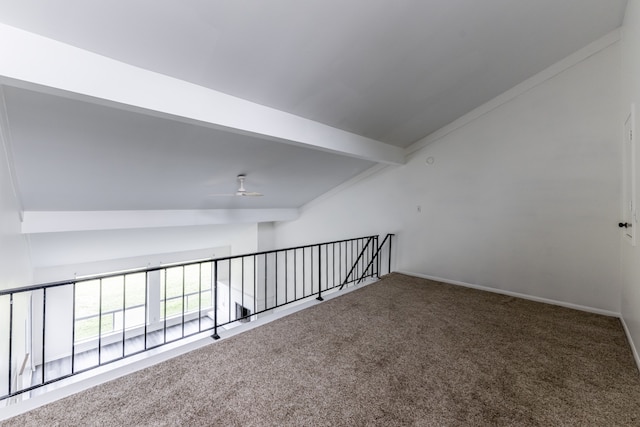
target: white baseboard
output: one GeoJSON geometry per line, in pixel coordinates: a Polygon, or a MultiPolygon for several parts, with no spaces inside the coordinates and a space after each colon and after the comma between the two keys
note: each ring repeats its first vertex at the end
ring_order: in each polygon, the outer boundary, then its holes
{"type": "Polygon", "coordinates": [[[607,316],[621,318],[621,314],[617,312],[586,306],[560,301],[510,291],[458,281],[417,273],[404,271],[396,271],[399,273],[444,283],[466,287],[491,292],[516,297],[525,299],[564,307],[607,316]]]}
{"type": "Polygon", "coordinates": [[[640,357],[629,329],[624,318],[625,317],[620,316],[620,320],[631,348],[634,359],[636,363],[637,368],[640,370],[640,357]]]}

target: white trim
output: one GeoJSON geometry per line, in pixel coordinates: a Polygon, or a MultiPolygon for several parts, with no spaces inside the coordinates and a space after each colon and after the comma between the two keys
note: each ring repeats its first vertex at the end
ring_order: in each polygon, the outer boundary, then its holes
{"type": "Polygon", "coordinates": [[[490,287],[452,280],[418,273],[403,271],[398,271],[398,273],[454,285],[495,293],[516,297],[528,300],[550,304],[587,312],[613,317],[621,318],[621,314],[617,312],[586,306],[534,296],[490,287]]]}
{"type": "Polygon", "coordinates": [[[588,45],[528,79],[450,123],[412,144],[406,148],[405,154],[408,158],[414,153],[422,149],[452,132],[461,128],[521,95],[570,68],[612,45],[621,39],[621,29],[619,28],[592,43],[588,45]]]}
{"type": "Polygon", "coordinates": [[[620,316],[620,320],[622,324],[624,330],[628,341],[630,345],[635,362],[638,369],[640,370],[640,355],[639,355],[633,339],[629,329],[623,316],[620,316]]]}
{"type": "Polygon", "coordinates": [[[623,147],[622,151],[624,158],[622,159],[623,171],[623,179],[622,186],[623,190],[621,218],[624,222],[627,218],[632,225],[631,231],[633,235],[629,236],[626,228],[622,231],[624,240],[629,244],[634,247],[636,246],[637,234],[636,228],[638,223],[637,218],[636,179],[636,152],[635,135],[636,131],[635,126],[635,103],[630,104],[630,111],[624,122],[624,126],[623,147]],[[628,214],[629,206],[626,206],[627,202],[631,204],[631,208],[628,214]],[[627,194],[630,194],[630,200],[626,200],[627,194]]]}

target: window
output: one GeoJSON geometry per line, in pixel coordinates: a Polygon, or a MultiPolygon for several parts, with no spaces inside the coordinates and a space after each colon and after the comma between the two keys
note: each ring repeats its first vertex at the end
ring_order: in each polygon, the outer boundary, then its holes
{"type": "Polygon", "coordinates": [[[117,275],[112,277],[76,282],[74,296],[75,321],[74,342],[78,343],[138,329],[142,332],[143,326],[178,318],[187,321],[212,308],[211,275],[211,262],[204,262],[183,266],[167,267],[148,274],[144,272],[117,275]]]}

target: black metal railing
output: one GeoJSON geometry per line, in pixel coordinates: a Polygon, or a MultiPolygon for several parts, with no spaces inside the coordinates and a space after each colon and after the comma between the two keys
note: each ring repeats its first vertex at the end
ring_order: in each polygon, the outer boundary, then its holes
{"type": "Polygon", "coordinates": [[[377,235],[228,257],[195,261],[0,291],[0,402],[90,370],[188,337],[206,333],[218,340],[220,328],[229,328],[251,320],[276,308],[312,297],[322,301],[323,293],[371,277],[379,277],[383,271],[382,258],[388,259],[387,273],[391,271],[391,233],[380,243],[377,235]]]}

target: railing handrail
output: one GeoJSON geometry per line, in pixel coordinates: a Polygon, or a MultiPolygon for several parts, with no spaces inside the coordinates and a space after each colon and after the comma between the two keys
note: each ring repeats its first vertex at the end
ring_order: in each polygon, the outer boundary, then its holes
{"type": "Polygon", "coordinates": [[[75,283],[106,279],[114,277],[133,275],[177,267],[183,267],[218,261],[218,262],[236,259],[295,250],[311,248],[315,248],[319,246],[347,242],[360,239],[370,239],[376,236],[363,236],[353,238],[292,247],[229,256],[217,258],[206,258],[194,261],[183,262],[167,264],[151,267],[146,267],[118,272],[85,276],[81,278],[77,278],[26,286],[0,290],[0,296],[7,295],[14,293],[25,292],[68,285],[75,283]]]}
{"type": "Polygon", "coordinates": [[[210,338],[219,339],[218,328],[240,321],[256,319],[259,315],[301,300],[317,296],[317,300],[322,301],[323,292],[331,291],[367,277],[380,277],[380,254],[382,246],[389,240],[389,272],[391,272],[391,233],[378,245],[379,235],[360,237],[223,257],[197,260],[85,277],[0,291],[0,303],[8,308],[8,366],[0,366],[8,374],[6,388],[0,383],[0,401],[22,394],[87,371],[155,348],[182,339],[205,333],[213,333],[210,338]],[[20,305],[31,304],[29,309],[18,316],[31,316],[33,331],[27,332],[34,347],[32,353],[39,357],[39,373],[30,386],[15,382],[14,355],[14,303],[17,294],[41,291],[35,300],[20,298],[20,305]],[[78,286],[94,281],[99,282],[97,315],[76,316],[78,286]],[[118,292],[118,308],[103,310],[103,279],[120,278],[122,288],[118,292]],[[61,329],[47,327],[47,316],[60,315],[69,304],[72,313],[67,322],[72,330],[56,344],[55,336],[61,329]],[[145,275],[144,304],[127,305],[127,283],[139,286],[138,281],[130,282],[128,277],[140,274],[145,275]],[[90,339],[77,341],[78,322],[98,317],[98,333],[90,339]],[[54,306],[48,305],[48,288],[69,286],[73,293],[73,299],[55,300],[54,306]],[[171,284],[183,288],[180,295],[168,297],[167,272],[173,268],[182,268],[182,278],[171,284]],[[186,266],[199,265],[196,281],[199,290],[186,292],[186,266]],[[131,328],[126,328],[127,310],[137,310],[144,307],[144,323],[131,328]],[[70,356],[70,366],[48,372],[46,365],[70,356]],[[167,309],[168,301],[183,299],[178,313],[169,320],[167,309]],[[189,310],[189,297],[199,295],[197,310],[189,310]],[[122,327],[114,334],[116,313],[122,313],[122,327]],[[96,352],[91,358],[85,358],[78,365],[76,356],[87,352],[96,352]],[[128,348],[127,342],[134,336],[143,338],[142,342],[128,348]],[[202,274],[203,264],[210,264],[211,276],[202,274]],[[111,328],[101,323],[105,315],[112,318],[111,328]],[[203,305],[202,294],[210,292],[210,302],[203,305]],[[114,350],[103,358],[102,350],[112,346],[114,350]],[[219,273],[223,274],[228,284],[218,282],[219,273]],[[149,274],[165,270],[164,282],[160,274],[149,274]],[[229,286],[221,295],[219,285],[229,286]],[[126,330],[135,331],[134,335],[127,336],[126,330]],[[87,348],[86,342],[98,343],[87,348]],[[164,314],[160,311],[164,300],[164,314]]]}

